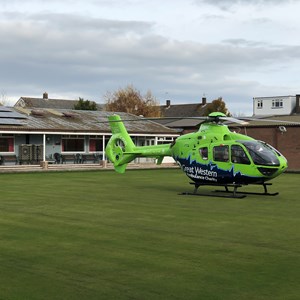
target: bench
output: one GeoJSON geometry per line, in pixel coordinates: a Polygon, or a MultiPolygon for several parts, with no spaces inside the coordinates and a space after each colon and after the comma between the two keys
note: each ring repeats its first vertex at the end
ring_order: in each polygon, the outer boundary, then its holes
{"type": "Polygon", "coordinates": [[[62,154],[61,157],[61,163],[65,163],[66,164],[68,162],[73,162],[75,164],[77,162],[76,157],[74,154],[62,154]]]}
{"type": "Polygon", "coordinates": [[[1,155],[0,158],[0,165],[4,165],[5,163],[9,163],[11,162],[17,164],[18,164],[18,159],[16,155],[1,155]]]}
{"type": "Polygon", "coordinates": [[[82,163],[85,163],[90,162],[95,163],[99,162],[99,155],[95,154],[83,154],[82,157],[82,163]]]}

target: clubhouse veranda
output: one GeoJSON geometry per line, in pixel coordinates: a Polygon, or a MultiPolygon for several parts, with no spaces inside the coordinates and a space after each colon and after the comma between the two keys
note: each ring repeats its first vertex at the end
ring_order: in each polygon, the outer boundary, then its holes
{"type": "MultiPolygon", "coordinates": [[[[107,121],[109,116],[114,112],[98,111],[89,111],[73,110],[70,108],[49,108],[24,107],[15,105],[14,107],[0,107],[0,161],[1,165],[40,164],[44,162],[62,164],[102,163],[106,162],[105,147],[111,135],[110,127],[107,121]]],[[[150,121],[144,120],[136,122],[126,122],[126,126],[135,143],[140,146],[147,145],[155,145],[172,142],[178,135],[177,131],[150,121]]],[[[124,113],[118,113],[122,119],[138,119],[138,117],[124,113]]],[[[136,163],[142,163],[153,162],[153,159],[140,158],[136,163]]],[[[42,100],[52,101],[47,99],[42,100]]]]}

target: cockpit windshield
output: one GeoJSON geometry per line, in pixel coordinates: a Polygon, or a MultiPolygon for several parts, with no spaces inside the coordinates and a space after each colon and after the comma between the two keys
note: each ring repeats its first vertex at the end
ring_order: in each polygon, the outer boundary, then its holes
{"type": "Polygon", "coordinates": [[[254,164],[259,165],[274,166],[278,166],[281,164],[280,163],[275,152],[272,147],[265,143],[264,143],[257,141],[247,141],[241,140],[243,141],[238,141],[245,146],[249,153],[254,163],[254,164]]]}

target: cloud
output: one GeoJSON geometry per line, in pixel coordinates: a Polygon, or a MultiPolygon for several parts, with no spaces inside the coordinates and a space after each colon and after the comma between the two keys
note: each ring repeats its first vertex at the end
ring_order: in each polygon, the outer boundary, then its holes
{"type": "Polygon", "coordinates": [[[280,5],[295,2],[298,0],[290,0],[284,1],[285,3],[281,0],[194,0],[195,3],[199,5],[200,4],[208,4],[214,6],[216,6],[222,9],[226,10],[234,6],[241,5],[247,5],[245,6],[254,5],[258,5],[262,6],[271,5],[280,5]]]}
{"type": "MultiPolygon", "coordinates": [[[[300,59],[300,47],[252,40],[242,37],[228,37],[219,42],[180,41],[155,32],[156,22],[129,20],[116,20],[77,14],[53,13],[43,11],[37,14],[29,13],[8,12],[0,14],[0,38],[2,42],[0,49],[0,64],[3,70],[0,74],[1,89],[9,96],[13,93],[19,96],[28,96],[41,95],[45,90],[51,95],[57,94],[72,98],[82,97],[101,102],[105,93],[127,85],[132,84],[144,93],[149,89],[163,102],[166,95],[176,101],[189,102],[200,99],[204,92],[211,100],[221,96],[230,100],[233,106],[242,101],[239,107],[244,105],[252,108],[251,98],[275,85],[263,78],[264,84],[260,83],[260,77],[271,69],[273,74],[281,74],[290,63],[300,59]]],[[[283,79],[281,92],[286,87],[283,79]]]]}

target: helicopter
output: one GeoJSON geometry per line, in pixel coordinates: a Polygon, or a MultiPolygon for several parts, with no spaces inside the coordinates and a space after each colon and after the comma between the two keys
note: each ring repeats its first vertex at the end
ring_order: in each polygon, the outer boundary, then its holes
{"type": "MultiPolygon", "coordinates": [[[[105,151],[108,158],[113,164],[115,170],[119,173],[124,173],[126,169],[127,164],[138,157],[149,157],[157,159],[157,164],[161,164],[165,156],[171,156],[189,178],[194,186],[194,192],[183,192],[182,195],[204,195],[198,193],[198,188],[205,185],[212,186],[220,186],[225,188],[225,190],[215,190],[222,193],[215,193],[214,196],[225,197],[243,198],[248,194],[254,194],[271,196],[278,195],[278,193],[268,193],[267,186],[273,184],[268,181],[280,175],[286,170],[288,165],[286,159],[280,152],[270,145],[262,141],[256,140],[246,135],[230,131],[228,127],[224,122],[227,121],[244,124],[248,122],[225,116],[225,114],[218,112],[214,112],[205,117],[197,132],[190,133],[179,136],[176,140],[169,144],[146,146],[136,146],[129,135],[123,122],[119,115],[112,115],[108,117],[112,135],[106,147],[105,151]],[[236,189],[250,184],[255,184],[263,186],[264,192],[241,192],[236,189]]],[[[206,197],[212,194],[205,194],[206,197]]]]}

